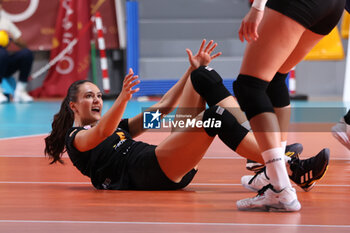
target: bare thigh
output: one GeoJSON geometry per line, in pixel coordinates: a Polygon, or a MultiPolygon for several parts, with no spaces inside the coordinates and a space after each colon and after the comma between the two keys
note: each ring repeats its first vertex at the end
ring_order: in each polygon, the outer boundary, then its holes
{"type": "Polygon", "coordinates": [[[281,73],[287,73],[301,61],[304,59],[304,58],[312,49],[324,36],[324,35],[317,34],[309,30],[306,30],[302,35],[297,45],[287,59],[279,69],[278,71],[281,73]]]}
{"type": "Polygon", "coordinates": [[[259,27],[259,40],[247,44],[240,72],[242,74],[248,75],[259,78],[266,81],[271,81],[275,74],[284,63],[298,44],[299,40],[305,31],[306,30],[302,25],[290,18],[276,11],[266,8],[264,17],[259,27]]]}

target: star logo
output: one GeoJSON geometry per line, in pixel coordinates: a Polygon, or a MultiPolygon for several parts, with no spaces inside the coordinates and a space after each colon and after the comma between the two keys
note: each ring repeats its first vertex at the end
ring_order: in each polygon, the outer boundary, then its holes
{"type": "Polygon", "coordinates": [[[159,121],[160,120],[159,117],[161,116],[161,112],[160,114],[159,109],[156,109],[158,110],[154,113],[151,113],[151,114],[153,118],[152,117],[151,122],[153,122],[155,120],[159,121]]]}
{"type": "Polygon", "coordinates": [[[143,128],[148,129],[160,129],[161,127],[161,120],[160,116],[162,115],[158,109],[156,112],[153,112],[145,111],[143,115],[144,115],[143,122],[143,128]]]}

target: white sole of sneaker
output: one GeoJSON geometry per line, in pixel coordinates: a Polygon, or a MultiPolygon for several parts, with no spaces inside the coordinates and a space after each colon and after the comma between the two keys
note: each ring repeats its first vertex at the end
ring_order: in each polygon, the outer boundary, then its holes
{"type": "Polygon", "coordinates": [[[290,204],[280,202],[276,204],[272,205],[268,205],[252,207],[251,208],[247,207],[246,208],[242,207],[238,207],[238,203],[237,206],[238,210],[243,211],[262,212],[295,212],[300,210],[301,209],[301,205],[299,201],[297,200],[292,201],[294,202],[288,203],[290,204]]]}

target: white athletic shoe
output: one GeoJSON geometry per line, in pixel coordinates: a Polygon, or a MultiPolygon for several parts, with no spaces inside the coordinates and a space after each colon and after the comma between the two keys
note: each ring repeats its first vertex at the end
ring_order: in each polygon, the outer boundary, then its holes
{"type": "Polygon", "coordinates": [[[262,211],[285,212],[291,212],[298,211],[302,208],[297,198],[296,192],[294,188],[287,187],[282,190],[278,192],[274,190],[272,185],[270,184],[259,191],[257,197],[249,198],[237,201],[236,205],[237,205],[238,210],[245,211],[262,211]]]}
{"type": "Polygon", "coordinates": [[[14,94],[14,96],[13,101],[16,102],[22,102],[24,103],[33,102],[33,97],[32,97],[25,91],[18,91],[16,90],[14,94]]]}
{"type": "Polygon", "coordinates": [[[350,139],[349,141],[350,135],[350,125],[346,124],[346,123],[342,117],[341,119],[337,124],[332,127],[332,133],[335,138],[346,147],[350,150],[350,139]]]}
{"type": "Polygon", "coordinates": [[[7,96],[4,95],[1,91],[0,89],[0,104],[7,102],[8,102],[8,100],[7,96]]]}
{"type": "Polygon", "coordinates": [[[249,190],[256,192],[262,189],[262,188],[270,183],[268,178],[266,175],[266,169],[263,169],[255,174],[254,176],[252,175],[246,175],[241,177],[241,184],[246,188],[249,190]]]}
{"type": "Polygon", "coordinates": [[[16,86],[16,89],[15,89],[13,101],[16,102],[22,102],[26,103],[34,101],[33,100],[33,98],[28,94],[26,90],[27,84],[28,83],[21,82],[19,81],[16,86]]]}

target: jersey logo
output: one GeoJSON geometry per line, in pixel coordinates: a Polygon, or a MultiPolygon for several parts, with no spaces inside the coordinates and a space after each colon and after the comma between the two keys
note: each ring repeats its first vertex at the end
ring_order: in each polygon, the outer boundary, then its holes
{"type": "Polygon", "coordinates": [[[127,140],[126,139],[124,132],[116,132],[116,133],[119,137],[121,141],[127,140]]]}
{"type": "Polygon", "coordinates": [[[205,69],[209,71],[212,71],[214,69],[208,66],[206,66],[205,69]]]}
{"type": "Polygon", "coordinates": [[[113,147],[115,150],[123,144],[126,140],[126,138],[124,132],[117,132],[115,133],[119,136],[120,140],[117,144],[116,143],[113,147]]]}

